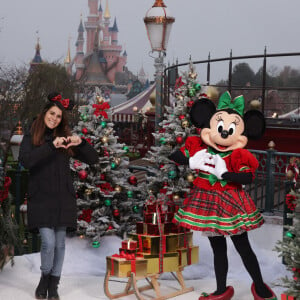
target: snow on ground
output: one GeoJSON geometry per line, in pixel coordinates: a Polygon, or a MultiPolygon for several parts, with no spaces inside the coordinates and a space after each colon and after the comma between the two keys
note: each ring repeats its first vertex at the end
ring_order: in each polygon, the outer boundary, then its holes
{"type": "MultiPolygon", "coordinates": [[[[80,300],[107,299],[104,293],[103,286],[104,277],[106,270],[106,256],[117,253],[122,240],[113,236],[108,236],[103,238],[100,248],[92,248],[89,242],[76,237],[67,239],[65,260],[59,292],[61,300],[80,300]]],[[[40,257],[39,253],[29,255],[15,256],[15,266],[6,265],[0,275],[0,300],[25,300],[34,299],[34,292],[40,276],[40,257]]],[[[280,278],[289,274],[278,256],[279,253],[273,250],[277,241],[282,238],[282,225],[265,224],[260,228],[249,232],[251,243],[259,261],[265,282],[270,285],[280,300],[280,294],[285,290],[281,287],[273,285],[280,282],[280,278]]],[[[199,257],[199,264],[190,266],[185,268],[183,274],[188,287],[193,286],[195,291],[173,298],[180,300],[186,299],[197,300],[202,292],[213,292],[215,288],[215,281],[212,260],[212,252],[207,238],[194,231],[194,244],[200,246],[199,257]]],[[[228,239],[229,272],[228,277],[228,285],[232,285],[235,290],[234,300],[253,300],[250,290],[251,280],[244,268],[240,258],[236,252],[230,239],[228,239]]],[[[170,274],[162,274],[160,282],[163,292],[171,292],[177,283],[170,274]]],[[[125,284],[118,282],[110,282],[112,292],[118,292],[124,290],[125,284]]],[[[149,296],[154,296],[154,293],[148,291],[143,293],[146,299],[150,299],[149,296]]],[[[136,299],[134,295],[120,298],[123,299],[136,299]]],[[[124,282],[124,279],[113,278],[116,280],[124,282]]]]}

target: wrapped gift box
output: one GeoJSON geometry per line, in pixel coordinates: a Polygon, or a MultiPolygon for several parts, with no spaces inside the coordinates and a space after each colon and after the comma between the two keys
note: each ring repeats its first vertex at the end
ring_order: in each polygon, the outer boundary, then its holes
{"type": "Polygon", "coordinates": [[[281,300],[296,300],[296,297],[292,296],[289,296],[285,294],[281,294],[281,300]]]}
{"type": "MultiPolygon", "coordinates": [[[[158,224],[157,213],[155,212],[145,212],[144,215],[144,222],[147,223],[158,224]]],[[[166,214],[162,213],[160,215],[161,219],[161,223],[164,223],[165,222],[166,214]]]]}
{"type": "MultiPolygon", "coordinates": [[[[160,244],[160,236],[142,235],[141,235],[134,233],[129,233],[128,235],[134,240],[138,241],[138,246],[139,252],[155,255],[159,254],[160,248],[159,250],[160,244]]],[[[178,234],[172,234],[168,235],[165,235],[166,242],[166,252],[176,252],[179,247],[178,246],[179,242],[179,238],[178,234]]]]}
{"type": "MultiPolygon", "coordinates": [[[[163,254],[163,272],[174,272],[178,271],[179,267],[179,256],[178,252],[174,253],[167,253],[163,254]]],[[[159,273],[159,255],[156,255],[144,254],[144,258],[148,261],[147,266],[147,272],[148,274],[152,274],[159,273]]]]}
{"type": "Polygon", "coordinates": [[[165,223],[172,222],[172,221],[174,217],[174,213],[172,212],[167,212],[165,215],[165,223]]]}
{"type": "Polygon", "coordinates": [[[136,233],[139,234],[146,234],[147,230],[146,225],[146,223],[142,222],[136,222],[136,233]]]}
{"type": "Polygon", "coordinates": [[[153,204],[149,204],[144,207],[144,211],[149,213],[153,212],[151,213],[156,213],[157,209],[157,205],[158,207],[158,209],[161,213],[162,209],[161,205],[153,204]]]}
{"type": "Polygon", "coordinates": [[[187,248],[187,265],[197,264],[199,261],[199,246],[193,246],[189,248],[187,248]]]}
{"type": "Polygon", "coordinates": [[[192,247],[193,245],[193,232],[188,231],[190,232],[180,233],[179,236],[179,248],[181,248],[192,247]]]}
{"type": "Polygon", "coordinates": [[[136,276],[146,276],[147,274],[147,260],[143,258],[138,258],[135,260],[126,260],[125,258],[121,258],[109,256],[107,258],[106,256],[107,266],[107,270],[110,271],[112,276],[121,277],[129,277],[131,276],[131,272],[134,272],[136,276]]]}
{"type": "Polygon", "coordinates": [[[127,250],[133,250],[137,249],[137,241],[132,240],[128,239],[129,240],[123,240],[121,245],[122,249],[127,250]]]}
{"type": "Polygon", "coordinates": [[[119,248],[119,253],[122,254],[134,254],[135,257],[138,251],[137,249],[127,249],[119,248]]]}

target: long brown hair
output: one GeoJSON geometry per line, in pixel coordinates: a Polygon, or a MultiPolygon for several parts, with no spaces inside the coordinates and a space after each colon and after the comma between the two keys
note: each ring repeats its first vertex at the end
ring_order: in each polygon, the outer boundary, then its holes
{"type": "MultiPolygon", "coordinates": [[[[51,107],[55,106],[59,108],[62,112],[62,118],[59,124],[53,131],[53,136],[54,138],[59,137],[67,137],[72,135],[69,125],[69,123],[67,113],[65,110],[60,108],[56,103],[52,102],[48,103],[47,103],[42,111],[35,120],[32,125],[30,130],[32,137],[32,141],[33,145],[38,146],[42,145],[45,141],[45,137],[46,127],[44,119],[47,112],[51,107]]],[[[63,151],[68,153],[68,155],[73,156],[74,152],[71,148],[66,149],[68,150],[62,149],[63,151]]]]}

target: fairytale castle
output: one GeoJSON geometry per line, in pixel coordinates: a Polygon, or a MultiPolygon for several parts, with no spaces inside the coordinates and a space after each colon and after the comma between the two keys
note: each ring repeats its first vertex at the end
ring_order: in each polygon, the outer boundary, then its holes
{"type": "Polygon", "coordinates": [[[75,72],[74,76],[77,81],[83,83],[88,86],[102,86],[120,92],[124,92],[128,91],[130,83],[134,76],[126,67],[127,59],[127,54],[118,43],[118,27],[116,17],[111,27],[111,16],[109,8],[109,1],[106,0],[106,4],[105,11],[103,11],[101,1],[97,0],[88,0],[89,12],[86,22],[80,21],[78,31],[78,35],[76,43],[76,54],[72,61],[70,54],[70,47],[65,62],[65,66],[70,73],[75,72]]]}

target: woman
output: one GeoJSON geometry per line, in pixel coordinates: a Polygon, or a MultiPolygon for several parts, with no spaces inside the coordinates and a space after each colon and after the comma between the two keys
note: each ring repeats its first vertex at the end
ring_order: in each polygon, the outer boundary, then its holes
{"type": "Polygon", "coordinates": [[[22,165],[29,170],[28,201],[28,226],[31,231],[38,229],[41,237],[41,278],[35,292],[36,299],[44,299],[59,300],[57,289],[60,278],[64,259],[66,230],[75,230],[77,221],[77,210],[74,190],[69,163],[70,156],[89,164],[95,164],[98,160],[98,154],[94,148],[78,136],[72,135],[68,123],[66,110],[71,108],[69,99],[62,99],[61,95],[57,93],[53,93],[48,96],[49,101],[33,123],[29,132],[25,134],[21,144],[19,158],[22,165]]]}

